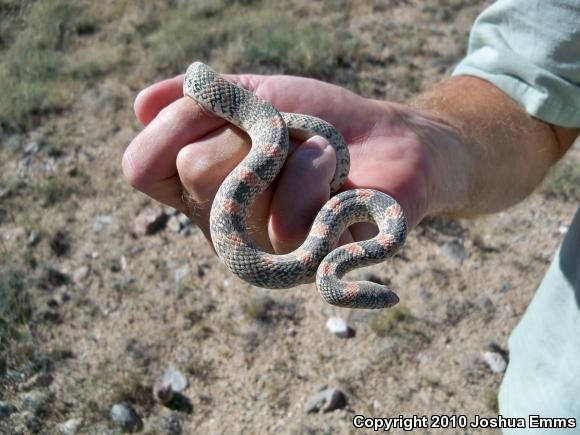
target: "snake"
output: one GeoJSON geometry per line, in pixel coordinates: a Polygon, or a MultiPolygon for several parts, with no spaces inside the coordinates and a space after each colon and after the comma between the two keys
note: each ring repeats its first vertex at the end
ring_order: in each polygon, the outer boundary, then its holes
{"type": "Polygon", "coordinates": [[[407,220],[401,206],[394,198],[380,191],[366,188],[339,191],[349,172],[350,160],[348,145],[338,130],[328,122],[310,115],[280,112],[269,102],[242,87],[228,81],[204,63],[194,62],[188,67],[183,84],[184,96],[193,98],[205,111],[218,116],[246,132],[251,141],[250,151],[222,182],[211,205],[210,224],[211,241],[218,256],[231,272],[254,286],[271,289],[283,289],[314,281],[323,299],[330,304],[340,307],[374,309],[391,307],[400,301],[397,294],[385,285],[369,281],[348,281],[342,279],[346,273],[357,268],[378,263],[393,255],[404,244],[407,233],[407,220]],[[277,178],[289,154],[289,136],[304,140],[315,135],[323,136],[336,152],[336,168],[330,184],[331,197],[318,212],[303,243],[291,253],[275,254],[262,250],[250,237],[247,227],[247,216],[256,198],[277,178]],[[337,247],[340,236],[349,226],[358,222],[374,222],[379,231],[373,238],[337,247]]]}

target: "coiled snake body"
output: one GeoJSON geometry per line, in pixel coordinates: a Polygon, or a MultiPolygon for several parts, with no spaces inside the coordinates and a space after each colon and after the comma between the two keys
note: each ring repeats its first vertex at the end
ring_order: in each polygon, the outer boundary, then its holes
{"type": "Polygon", "coordinates": [[[210,215],[210,228],[213,244],[218,255],[231,271],[246,281],[260,287],[271,288],[286,288],[311,281],[316,273],[316,284],[323,298],[330,304],[354,308],[385,308],[398,303],[398,296],[385,286],[368,281],[356,282],[341,281],[342,276],[354,268],[377,263],[392,255],[404,242],[407,230],[406,219],[399,204],[387,194],[369,189],[348,190],[333,196],[318,213],[306,239],[294,252],[282,255],[270,254],[259,249],[248,235],[246,228],[246,215],[254,200],[272,183],[284,164],[288,153],[290,132],[302,138],[316,134],[325,137],[336,150],[337,164],[330,191],[337,192],[348,174],[350,161],[347,145],[338,131],[329,123],[311,116],[278,112],[272,105],[246,90],[223,79],[207,65],[197,62],[188,68],[184,81],[184,94],[193,98],[203,107],[246,131],[251,138],[252,148],[248,154],[223,182],[213,202],[210,215]],[[380,232],[370,240],[348,244],[333,250],[342,232],[353,223],[374,221],[380,232]]]}

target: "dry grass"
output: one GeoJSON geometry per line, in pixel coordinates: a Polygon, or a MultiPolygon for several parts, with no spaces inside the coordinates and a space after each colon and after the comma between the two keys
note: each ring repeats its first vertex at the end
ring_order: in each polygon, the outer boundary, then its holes
{"type": "Polygon", "coordinates": [[[221,66],[232,71],[281,72],[330,79],[336,78],[342,67],[349,64],[355,55],[357,43],[353,36],[345,32],[338,34],[330,28],[305,26],[297,17],[279,11],[276,4],[268,1],[234,2],[227,0],[193,2],[176,5],[147,3],[137,12],[133,3],[106,3],[100,7],[58,0],[46,0],[35,2],[5,2],[0,7],[6,12],[0,22],[0,28],[5,30],[0,48],[0,79],[4,85],[0,97],[0,128],[10,131],[23,131],[32,126],[42,116],[70,109],[76,95],[96,79],[118,75],[124,78],[131,76],[157,77],[180,73],[196,58],[214,64],[220,59],[225,59],[221,66]],[[113,23],[99,39],[95,37],[108,21],[113,23]],[[133,69],[141,74],[126,74],[133,69]],[[133,20],[126,17],[135,14],[133,20]]]}
{"type": "Polygon", "coordinates": [[[71,95],[70,88],[74,89],[73,75],[75,68],[68,54],[74,51],[78,38],[96,31],[97,23],[93,17],[86,13],[84,8],[63,0],[49,0],[38,2],[23,2],[16,6],[11,2],[10,12],[3,16],[2,25],[7,31],[0,57],[0,80],[3,84],[3,91],[0,95],[0,127],[12,130],[22,130],[32,126],[37,115],[50,112],[55,112],[65,109],[70,102],[71,95]]]}

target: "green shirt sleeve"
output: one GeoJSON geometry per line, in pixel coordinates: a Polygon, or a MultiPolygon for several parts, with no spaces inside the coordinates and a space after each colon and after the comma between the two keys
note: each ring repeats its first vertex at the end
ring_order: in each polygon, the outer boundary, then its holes
{"type": "Polygon", "coordinates": [[[484,11],[477,19],[471,31],[467,55],[454,70],[453,75],[470,75],[479,77],[493,83],[521,104],[529,114],[549,123],[565,127],[580,127],[580,0],[499,0],[484,11]]]}

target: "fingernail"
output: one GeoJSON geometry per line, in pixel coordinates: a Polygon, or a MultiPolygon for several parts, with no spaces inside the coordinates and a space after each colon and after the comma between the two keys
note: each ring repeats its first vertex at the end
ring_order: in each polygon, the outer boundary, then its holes
{"type": "Polygon", "coordinates": [[[316,148],[317,154],[316,152],[316,157],[312,159],[312,163],[313,167],[318,168],[322,164],[326,157],[325,154],[327,149],[330,145],[328,141],[324,137],[316,135],[308,139],[305,143],[305,145],[312,145],[316,148]]]}

